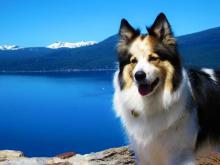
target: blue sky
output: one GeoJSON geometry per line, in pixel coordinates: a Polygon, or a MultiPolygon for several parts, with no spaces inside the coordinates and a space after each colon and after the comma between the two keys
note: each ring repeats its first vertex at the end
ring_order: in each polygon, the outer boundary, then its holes
{"type": "Polygon", "coordinates": [[[57,41],[62,41],[77,42],[83,40],[91,40],[100,41],[112,35],[117,33],[121,18],[126,18],[135,27],[139,28],[144,31],[146,25],[151,25],[156,17],[160,12],[164,12],[167,16],[173,28],[176,35],[182,35],[220,26],[220,0],[165,0],[104,0],[1,0],[0,5],[0,45],[5,44],[15,44],[23,47],[34,46],[44,46],[57,41]]]}

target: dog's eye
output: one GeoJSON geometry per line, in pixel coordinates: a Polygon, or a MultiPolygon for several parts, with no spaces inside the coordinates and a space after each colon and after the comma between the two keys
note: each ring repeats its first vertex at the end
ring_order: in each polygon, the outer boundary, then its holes
{"type": "Polygon", "coordinates": [[[131,63],[135,64],[136,62],[137,64],[137,59],[136,58],[132,58],[131,61],[131,63]]]}
{"type": "Polygon", "coordinates": [[[155,61],[159,59],[158,57],[150,56],[148,59],[148,61],[155,61]]]}

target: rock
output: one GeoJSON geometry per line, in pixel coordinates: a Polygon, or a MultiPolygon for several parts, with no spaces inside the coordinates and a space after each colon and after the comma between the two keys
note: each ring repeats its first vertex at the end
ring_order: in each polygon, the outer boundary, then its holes
{"type": "Polygon", "coordinates": [[[130,165],[134,165],[135,163],[134,154],[130,149],[129,147],[123,147],[119,148],[114,148],[99,152],[92,154],[91,153],[88,157],[89,162],[96,165],[102,164],[115,165],[125,165],[123,164],[130,165]]]}
{"type": "Polygon", "coordinates": [[[69,158],[77,154],[74,152],[65,152],[67,153],[63,153],[55,156],[57,157],[63,159],[69,158]]]}
{"type": "MultiPolygon", "coordinates": [[[[90,165],[88,164],[97,165],[126,165],[134,165],[135,163],[134,159],[134,155],[132,151],[131,151],[129,147],[121,147],[119,148],[114,148],[106,150],[100,152],[83,155],[76,154],[76,155],[67,159],[65,159],[65,162],[67,161],[75,165],[90,165]]],[[[63,160],[59,158],[50,158],[52,159],[48,159],[47,164],[52,164],[57,163],[64,162],[64,160],[63,160]]]]}
{"type": "Polygon", "coordinates": [[[202,156],[198,157],[196,161],[196,165],[219,165],[220,163],[220,153],[216,152],[211,152],[207,154],[202,156]]]}
{"type": "MultiPolygon", "coordinates": [[[[56,157],[48,158],[27,158],[23,156],[23,154],[18,157],[15,159],[4,159],[1,163],[0,161],[0,165],[51,165],[90,165],[88,164],[97,165],[117,165],[122,165],[126,164],[129,165],[133,165],[135,164],[133,151],[131,151],[129,147],[121,147],[119,148],[114,148],[95,153],[86,154],[84,155],[76,154],[72,152],[70,152],[58,155],[56,157]]],[[[10,155],[9,153],[8,157],[9,157],[15,154],[10,155]]],[[[15,153],[12,150],[11,153],[15,153]]]]}
{"type": "MultiPolygon", "coordinates": [[[[10,151],[8,150],[0,151],[0,157],[2,161],[0,161],[0,165],[135,165],[135,161],[134,154],[130,149],[130,148],[126,146],[126,147],[113,148],[99,152],[82,155],[71,152],[66,153],[55,156],[57,157],[46,158],[40,157],[42,158],[28,158],[23,156],[22,152],[16,151],[10,151]]],[[[196,165],[219,165],[220,163],[220,154],[217,152],[213,152],[206,155],[201,156],[196,159],[196,165]]]]}
{"type": "Polygon", "coordinates": [[[62,162],[58,163],[48,164],[45,165],[73,165],[71,163],[67,162],[62,162]]]}
{"type": "Polygon", "coordinates": [[[10,160],[15,159],[21,157],[23,157],[23,153],[20,151],[6,150],[1,150],[0,153],[0,161],[10,160]]]}

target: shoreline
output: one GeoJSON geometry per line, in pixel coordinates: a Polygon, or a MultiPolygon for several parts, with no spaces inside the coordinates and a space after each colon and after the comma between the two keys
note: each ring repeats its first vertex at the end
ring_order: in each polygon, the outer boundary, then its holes
{"type": "MultiPolygon", "coordinates": [[[[72,152],[69,152],[57,155],[53,157],[25,157],[25,156],[21,151],[7,150],[0,150],[0,165],[34,165],[117,165],[136,165],[135,161],[135,157],[133,152],[129,146],[124,146],[116,148],[112,148],[98,152],[91,153],[83,155],[72,152]]],[[[195,164],[198,165],[219,165],[220,163],[220,153],[216,151],[214,151],[201,156],[197,156],[195,164]]]]}
{"type": "Polygon", "coordinates": [[[122,146],[124,147],[112,148],[98,152],[91,153],[82,155],[73,152],[69,152],[57,155],[53,157],[25,157],[25,156],[21,151],[5,150],[0,151],[0,165],[53,165],[102,165],[117,165],[135,165],[134,155],[130,148],[127,146],[122,146]]]}
{"type": "Polygon", "coordinates": [[[29,71],[0,71],[0,74],[6,74],[21,73],[70,73],[85,72],[103,72],[110,71],[114,71],[117,69],[68,69],[66,70],[49,70],[41,71],[43,70],[29,71]]]}

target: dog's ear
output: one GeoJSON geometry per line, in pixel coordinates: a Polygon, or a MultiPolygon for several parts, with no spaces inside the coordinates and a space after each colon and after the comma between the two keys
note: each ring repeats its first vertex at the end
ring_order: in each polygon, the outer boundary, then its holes
{"type": "Polygon", "coordinates": [[[128,47],[128,46],[140,33],[140,31],[139,30],[135,30],[128,22],[126,19],[122,19],[121,22],[121,23],[119,31],[119,37],[120,41],[119,39],[118,49],[119,53],[124,53],[128,47]]]}
{"type": "Polygon", "coordinates": [[[130,25],[126,19],[123,19],[122,18],[120,27],[119,32],[120,40],[127,42],[129,42],[137,35],[137,31],[130,25]]]}
{"type": "Polygon", "coordinates": [[[152,35],[159,39],[163,42],[165,43],[163,44],[172,45],[176,45],[176,42],[170,25],[164,13],[160,13],[157,17],[155,21],[151,27],[147,29],[149,33],[149,35],[152,35]]]}

